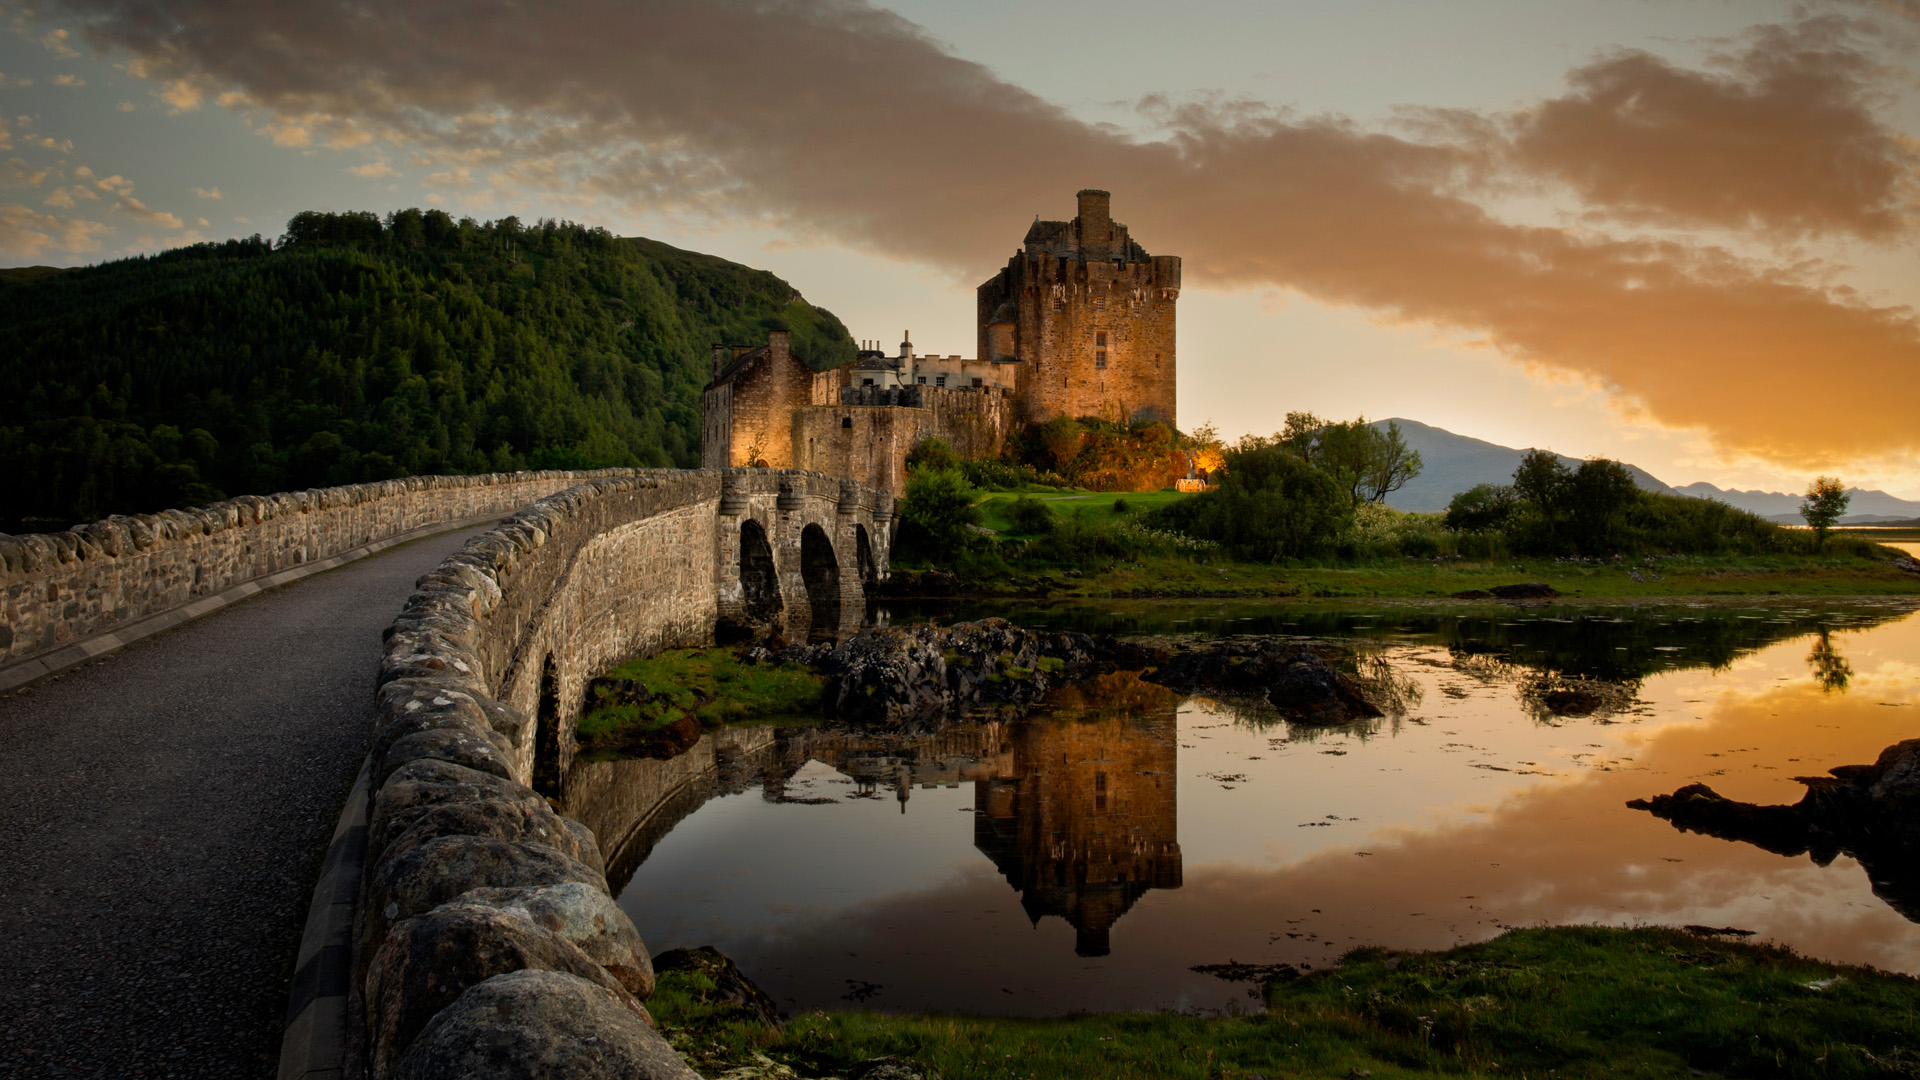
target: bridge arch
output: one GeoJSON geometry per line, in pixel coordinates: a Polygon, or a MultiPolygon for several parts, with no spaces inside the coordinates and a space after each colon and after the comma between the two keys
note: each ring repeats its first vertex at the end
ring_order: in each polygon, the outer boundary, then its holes
{"type": "Polygon", "coordinates": [[[738,580],[741,591],[742,612],[749,623],[762,624],[778,619],[783,608],[778,570],[766,528],[758,521],[750,517],[740,523],[738,580]]]}
{"type": "Polygon", "coordinates": [[[800,548],[800,571],[808,602],[811,632],[838,631],[841,611],[841,580],[840,567],[832,543],[825,530],[818,524],[809,523],[802,529],[800,548]]]}

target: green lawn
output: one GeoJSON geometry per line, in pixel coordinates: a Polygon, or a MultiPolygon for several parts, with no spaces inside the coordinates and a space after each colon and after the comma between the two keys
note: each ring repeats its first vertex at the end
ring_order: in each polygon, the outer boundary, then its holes
{"type": "Polygon", "coordinates": [[[1269,987],[1265,1015],[1204,1017],[1172,1013],[1087,1014],[1048,1020],[834,1011],[806,1013],[773,1030],[744,1019],[696,973],[665,973],[649,1008],[670,1040],[709,1077],[762,1060],[761,1071],[733,1075],[784,1076],[765,1064],[783,1063],[803,1077],[846,1075],[858,1063],[890,1055],[923,1063],[945,1080],[1027,1077],[1172,1078],[1197,1080],[1283,1076],[1649,1078],[1698,1075],[1766,1077],[1900,1077],[1920,1074],[1920,980],[1864,968],[1820,963],[1777,948],[1740,944],[1671,929],[1562,927],[1512,931],[1490,942],[1430,954],[1359,950],[1333,969],[1269,987]]]}
{"type": "Polygon", "coordinates": [[[1028,492],[988,492],[978,504],[985,515],[984,526],[1004,534],[1012,527],[1005,515],[1006,506],[1019,498],[1029,498],[1043,502],[1064,518],[1080,512],[1112,515],[1115,500],[1124,500],[1133,513],[1154,509],[1189,495],[1168,489],[1151,492],[1096,492],[1076,490],[1055,490],[1028,492]]]}

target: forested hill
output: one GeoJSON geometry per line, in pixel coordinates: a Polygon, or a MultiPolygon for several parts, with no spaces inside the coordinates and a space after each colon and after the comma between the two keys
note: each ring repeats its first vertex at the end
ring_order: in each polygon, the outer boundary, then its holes
{"type": "Polygon", "coordinates": [[[57,528],[110,514],[150,511],[235,496],[432,473],[471,473],[529,468],[697,465],[701,390],[710,377],[710,343],[763,343],[767,329],[789,329],[796,354],[818,368],[852,359],[855,347],[844,325],[773,274],[667,245],[564,223],[454,220],[444,212],[409,210],[387,215],[302,213],[277,244],[256,238],[192,247],[62,272],[31,270],[0,275],[0,530],[57,528]]]}

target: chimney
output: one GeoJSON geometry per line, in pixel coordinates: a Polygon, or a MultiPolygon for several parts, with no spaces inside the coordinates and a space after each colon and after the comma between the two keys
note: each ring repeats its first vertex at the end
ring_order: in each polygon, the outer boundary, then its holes
{"type": "Polygon", "coordinates": [[[729,349],[723,344],[713,344],[711,347],[712,353],[713,378],[716,382],[729,360],[729,349]]]}
{"type": "Polygon", "coordinates": [[[1082,257],[1088,260],[1104,260],[1110,257],[1112,242],[1112,226],[1110,214],[1110,192],[1098,189],[1083,189],[1077,193],[1078,205],[1078,230],[1082,257]]]}
{"type": "Polygon", "coordinates": [[[768,337],[768,344],[769,360],[776,366],[785,363],[790,353],[790,333],[786,331],[770,331],[768,337]]]}

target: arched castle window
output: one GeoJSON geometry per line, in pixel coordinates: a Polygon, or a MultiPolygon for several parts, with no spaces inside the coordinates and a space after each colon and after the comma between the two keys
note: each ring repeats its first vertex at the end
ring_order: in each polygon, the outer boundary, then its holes
{"type": "Polygon", "coordinates": [[[1103,370],[1107,367],[1107,334],[1103,332],[1096,332],[1095,368],[1103,370]]]}

